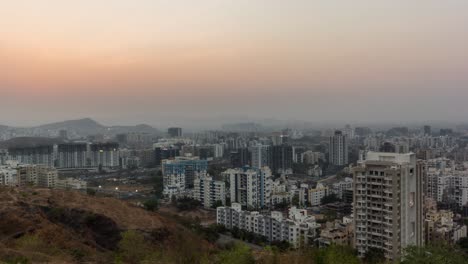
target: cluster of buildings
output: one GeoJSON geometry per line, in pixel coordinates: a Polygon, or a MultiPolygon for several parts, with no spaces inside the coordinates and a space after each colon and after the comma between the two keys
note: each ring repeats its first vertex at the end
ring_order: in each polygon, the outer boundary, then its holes
{"type": "Polygon", "coordinates": [[[231,186],[231,200],[236,203],[231,207],[218,207],[217,213],[218,223],[230,229],[235,227],[267,237],[269,241],[281,240],[289,242],[296,247],[307,241],[321,247],[333,244],[353,246],[362,258],[370,251],[380,249],[388,260],[399,260],[403,255],[404,249],[409,246],[421,246],[443,240],[449,243],[455,243],[460,239],[467,236],[467,227],[461,223],[453,211],[437,208],[447,199],[457,204],[468,205],[464,198],[464,173],[453,173],[463,168],[455,166],[446,160],[420,160],[415,153],[377,152],[369,151],[351,168],[352,178],[346,178],[327,184],[318,183],[313,189],[304,183],[295,183],[295,188],[289,187],[286,179],[272,180],[272,191],[266,191],[255,180],[263,183],[262,177],[255,177],[255,172],[248,169],[227,171],[236,184],[231,186]],[[278,193],[287,193],[298,195],[299,206],[304,208],[301,213],[307,223],[292,220],[291,213],[298,212],[295,207],[291,208],[287,223],[279,224],[283,219],[282,212],[270,211],[274,207],[274,203],[270,203],[271,207],[261,207],[259,201],[268,197],[274,197],[278,193]],[[315,207],[339,215],[333,220],[328,219],[317,224],[323,216],[323,212],[314,212],[315,207]],[[342,203],[321,204],[321,198],[333,193],[342,203]],[[343,200],[351,204],[349,210],[341,213],[343,200]],[[283,237],[272,231],[284,230],[283,237]],[[260,213],[257,209],[271,209],[260,213]],[[451,174],[449,180],[445,180],[446,174],[451,174]],[[437,176],[438,180],[429,180],[437,176]],[[284,227],[289,225],[289,231],[284,227]],[[432,184],[439,184],[435,188],[432,184]]]}
{"type": "Polygon", "coordinates": [[[467,237],[467,226],[454,221],[455,216],[452,210],[439,210],[437,207],[437,202],[430,198],[426,198],[425,205],[424,240],[429,244],[436,244],[441,242],[439,241],[445,241],[451,244],[454,244],[462,238],[467,237]]]}
{"type": "Polygon", "coordinates": [[[112,169],[119,168],[120,164],[119,145],[116,143],[98,143],[76,142],[74,143],[66,143],[45,145],[33,146],[19,146],[7,148],[0,151],[0,160],[3,165],[8,161],[12,160],[22,164],[44,165],[50,167],[54,167],[60,169],[75,169],[98,168],[108,168],[112,169]]]}
{"type": "Polygon", "coordinates": [[[425,184],[427,197],[431,198],[440,203],[450,205],[454,205],[461,208],[468,205],[468,163],[463,163],[457,166],[455,164],[452,160],[444,158],[440,158],[436,159],[427,160],[427,174],[425,184]]]}
{"type": "Polygon", "coordinates": [[[242,211],[242,204],[234,203],[229,207],[217,207],[217,223],[224,226],[229,229],[236,228],[247,231],[266,238],[268,242],[286,241],[296,248],[302,245],[306,245],[316,237],[319,226],[316,222],[314,217],[307,214],[307,210],[299,209],[295,207],[290,208],[287,219],[284,217],[282,212],[273,211],[268,215],[264,215],[256,211],[242,211]]]}
{"type": "Polygon", "coordinates": [[[162,168],[164,191],[164,195],[171,197],[175,195],[182,195],[188,191],[194,188],[194,180],[199,176],[203,176],[203,174],[207,174],[208,168],[208,163],[206,160],[202,160],[197,157],[176,157],[173,159],[166,159],[162,161],[162,168]]]}
{"type": "Polygon", "coordinates": [[[300,141],[304,134],[295,130],[286,130],[276,133],[260,132],[256,125],[242,124],[250,131],[211,131],[200,134],[183,134],[181,128],[174,127],[168,129],[166,138],[158,139],[143,133],[130,133],[117,136],[117,143],[65,143],[24,148],[17,147],[0,150],[0,160],[4,167],[0,168],[0,184],[13,185],[31,184],[45,187],[64,186],[63,182],[55,176],[53,167],[60,169],[89,168],[124,168],[160,165],[163,176],[163,194],[167,197],[191,197],[199,201],[207,208],[217,208],[217,222],[230,229],[237,228],[265,237],[269,241],[287,241],[295,247],[313,243],[319,246],[336,244],[353,246],[361,257],[373,249],[380,249],[388,260],[400,259],[405,248],[412,245],[419,246],[441,240],[453,243],[466,236],[466,227],[460,221],[461,217],[468,217],[468,150],[449,128],[436,133],[428,125],[419,130],[400,127],[375,132],[368,128],[347,126],[339,130],[327,130],[310,140],[300,141]],[[8,160],[14,160],[27,166],[37,166],[27,169],[5,167],[8,160]],[[214,165],[223,170],[210,175],[209,165],[214,165]],[[337,201],[323,203],[328,199],[337,201]],[[286,214],[283,208],[290,208],[286,214]]]}
{"type": "Polygon", "coordinates": [[[87,185],[85,181],[72,178],[67,178],[63,179],[59,178],[57,169],[43,165],[24,165],[10,160],[7,165],[0,166],[0,185],[13,187],[32,186],[46,188],[78,189],[86,189],[87,185]]]}

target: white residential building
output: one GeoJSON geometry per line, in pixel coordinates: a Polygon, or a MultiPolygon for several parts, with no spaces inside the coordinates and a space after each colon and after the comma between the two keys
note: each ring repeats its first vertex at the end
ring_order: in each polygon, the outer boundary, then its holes
{"type": "Polygon", "coordinates": [[[244,168],[232,169],[227,170],[223,174],[226,179],[229,179],[230,187],[230,197],[232,202],[240,204],[248,208],[264,208],[270,205],[272,181],[272,175],[271,171],[267,166],[260,169],[245,167],[244,168]]]}
{"type": "Polygon", "coordinates": [[[10,163],[10,165],[4,166],[0,168],[0,185],[15,186],[24,186],[28,185],[48,188],[52,188],[56,187],[56,183],[58,179],[58,173],[56,169],[43,165],[20,165],[17,163],[10,163]]]}
{"type": "Polygon", "coordinates": [[[224,226],[229,229],[236,227],[265,237],[269,242],[278,241],[286,241],[296,248],[302,245],[306,245],[312,242],[317,235],[317,230],[319,226],[316,222],[314,216],[308,216],[307,211],[292,207],[289,211],[289,217],[285,219],[281,212],[272,211],[270,215],[263,215],[255,211],[242,211],[240,204],[235,203],[230,207],[217,207],[217,223],[224,226]]]}
{"type": "Polygon", "coordinates": [[[16,186],[18,183],[17,174],[17,170],[16,168],[12,168],[7,166],[4,166],[0,168],[0,185],[11,186],[16,186]]]}
{"type": "Polygon", "coordinates": [[[323,197],[327,196],[329,192],[329,188],[320,183],[318,183],[316,187],[317,188],[309,189],[308,193],[309,203],[310,206],[317,206],[321,205],[321,201],[323,197]]]}
{"type": "Polygon", "coordinates": [[[251,154],[251,162],[252,167],[257,168],[261,168],[267,166],[269,166],[270,162],[269,154],[270,148],[270,147],[271,146],[258,144],[259,145],[254,146],[250,148],[251,154]]]}
{"type": "Polygon", "coordinates": [[[354,178],[354,209],[355,243],[359,256],[363,257],[370,249],[377,248],[383,250],[386,258],[390,260],[397,260],[401,258],[403,249],[409,246],[422,246],[424,242],[423,227],[424,223],[423,206],[423,167],[421,162],[417,162],[415,154],[411,153],[404,154],[373,152],[368,152],[366,159],[353,168],[354,178]]]}
{"type": "Polygon", "coordinates": [[[164,184],[164,194],[170,197],[174,195],[182,194],[188,189],[192,189],[194,185],[194,181],[197,174],[201,173],[205,173],[208,169],[208,162],[205,160],[200,160],[199,157],[188,156],[186,157],[177,157],[174,159],[170,159],[162,160],[163,186],[164,184]]]}
{"type": "Polygon", "coordinates": [[[426,161],[425,190],[426,196],[442,203],[449,203],[456,204],[461,207],[468,204],[468,170],[462,166],[456,167],[453,161],[446,159],[439,158],[426,161]]]}
{"type": "Polygon", "coordinates": [[[331,192],[333,192],[339,199],[343,199],[343,193],[345,190],[349,190],[353,188],[353,179],[350,177],[346,177],[345,179],[339,182],[333,184],[331,192]]]}
{"type": "Polygon", "coordinates": [[[224,152],[225,146],[224,144],[213,144],[213,148],[214,158],[222,158],[224,156],[224,152]]]}
{"type": "Polygon", "coordinates": [[[58,179],[58,172],[55,168],[51,168],[47,166],[41,165],[20,165],[16,168],[18,172],[17,175],[17,184],[20,186],[24,186],[28,185],[49,188],[54,188],[58,179]]]}
{"type": "Polygon", "coordinates": [[[334,135],[330,137],[329,144],[329,160],[330,164],[338,166],[343,166],[348,164],[348,140],[347,136],[342,133],[341,131],[335,131],[334,135]]]}
{"type": "Polygon", "coordinates": [[[222,205],[226,205],[226,197],[225,182],[221,181],[217,181],[205,173],[201,173],[203,174],[198,175],[194,181],[194,186],[193,197],[204,205],[205,208],[211,208],[219,201],[222,205]]]}

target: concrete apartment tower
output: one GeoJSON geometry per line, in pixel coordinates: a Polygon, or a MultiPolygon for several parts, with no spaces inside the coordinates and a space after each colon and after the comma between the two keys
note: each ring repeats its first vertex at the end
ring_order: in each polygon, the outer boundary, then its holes
{"type": "Polygon", "coordinates": [[[347,136],[342,133],[342,131],[335,131],[334,135],[330,137],[329,146],[329,162],[333,165],[339,166],[343,166],[348,164],[348,140],[347,136]]]}
{"type": "Polygon", "coordinates": [[[386,258],[390,260],[399,260],[404,249],[409,246],[423,246],[423,179],[424,167],[417,161],[414,153],[399,154],[395,153],[368,152],[365,160],[359,162],[353,170],[354,176],[354,208],[355,244],[359,254],[362,258],[368,250],[379,249],[383,250],[386,258]]]}

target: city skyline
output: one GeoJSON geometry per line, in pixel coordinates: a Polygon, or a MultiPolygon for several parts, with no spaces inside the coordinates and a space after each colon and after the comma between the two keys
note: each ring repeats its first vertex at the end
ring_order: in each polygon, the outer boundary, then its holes
{"type": "Polygon", "coordinates": [[[152,125],[179,120],[180,124],[194,120],[250,118],[341,122],[348,120],[355,122],[432,120],[463,121],[468,110],[463,99],[467,97],[468,73],[467,53],[468,33],[466,12],[468,4],[462,1],[425,1],[424,5],[402,1],[383,3],[367,0],[344,3],[336,1],[295,1],[289,4],[282,1],[124,1],[86,1],[72,2],[52,0],[41,2],[22,0],[0,4],[2,34],[0,43],[0,117],[5,124],[25,126],[90,116],[106,123],[148,123],[152,125]]]}

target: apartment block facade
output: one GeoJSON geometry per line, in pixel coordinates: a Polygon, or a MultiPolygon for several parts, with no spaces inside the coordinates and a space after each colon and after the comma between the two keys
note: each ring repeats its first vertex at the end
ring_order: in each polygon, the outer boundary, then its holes
{"type": "Polygon", "coordinates": [[[221,202],[222,206],[226,204],[226,191],[225,182],[213,180],[213,178],[206,173],[202,173],[196,177],[194,183],[193,198],[201,202],[205,208],[210,208],[214,206],[217,202],[221,202]]]}
{"type": "Polygon", "coordinates": [[[241,204],[233,203],[231,207],[217,207],[217,223],[224,226],[228,229],[238,228],[244,230],[263,236],[270,242],[277,241],[287,241],[295,248],[311,243],[317,235],[317,230],[319,226],[316,222],[314,216],[308,216],[306,210],[298,209],[294,207],[289,210],[289,215],[286,219],[281,212],[272,211],[270,215],[263,215],[256,211],[243,211],[241,204]]]}
{"type": "Polygon", "coordinates": [[[355,243],[358,253],[362,257],[370,250],[377,248],[383,250],[387,259],[392,260],[400,260],[403,249],[410,245],[419,246],[424,245],[423,236],[423,225],[424,221],[423,208],[423,182],[424,166],[416,160],[416,155],[412,153],[404,154],[373,152],[368,152],[366,160],[359,162],[358,166],[353,168],[354,178],[353,188],[354,192],[354,209],[355,243]]]}

